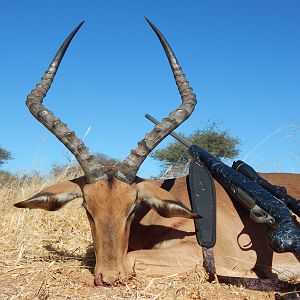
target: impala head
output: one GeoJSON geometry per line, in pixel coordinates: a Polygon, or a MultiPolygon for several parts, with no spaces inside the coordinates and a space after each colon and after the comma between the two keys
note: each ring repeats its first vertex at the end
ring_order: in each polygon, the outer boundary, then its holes
{"type": "Polygon", "coordinates": [[[160,123],[138,143],[137,148],[131,151],[128,157],[123,160],[118,168],[103,168],[95,156],[91,155],[88,149],[80,139],[67,126],[42,104],[44,98],[50,87],[62,59],[72,39],[83,23],[81,23],[74,29],[61,46],[41,80],[28,96],[26,103],[33,116],[58,138],[70,151],[76,158],[84,172],[85,176],[48,187],[29,199],[15,204],[18,208],[40,208],[51,211],[59,209],[72,200],[80,197],[84,199],[84,205],[90,223],[96,260],[95,275],[95,284],[100,285],[110,285],[127,276],[125,261],[128,248],[128,242],[131,222],[134,217],[136,207],[142,202],[153,208],[159,214],[164,217],[174,217],[195,218],[195,215],[170,193],[146,181],[142,180],[136,176],[139,167],[150,152],[173,130],[189,117],[193,110],[196,103],[196,98],[192,91],[172,50],[166,40],[160,32],[151,22],[147,20],[159,39],[164,49],[170,64],[182,101],[181,105],[160,123]]]}

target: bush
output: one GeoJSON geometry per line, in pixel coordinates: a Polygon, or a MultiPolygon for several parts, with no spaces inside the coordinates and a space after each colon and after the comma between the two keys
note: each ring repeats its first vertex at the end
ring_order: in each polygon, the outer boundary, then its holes
{"type": "Polygon", "coordinates": [[[13,158],[11,152],[1,147],[0,148],[0,166],[6,162],[6,161],[11,159],[13,158]]]}
{"type": "MultiPolygon", "coordinates": [[[[220,158],[231,159],[235,157],[240,153],[237,147],[240,143],[240,139],[237,137],[231,137],[229,130],[221,130],[216,122],[212,122],[204,129],[197,130],[188,136],[181,135],[192,143],[202,147],[215,157],[220,158]]],[[[188,165],[191,159],[187,148],[179,142],[174,142],[167,145],[165,148],[154,151],[150,156],[161,162],[162,169],[162,173],[164,173],[172,166],[176,167],[175,174],[172,173],[172,176],[179,176],[187,173],[188,169],[188,165]]]]}
{"type": "MultiPolygon", "coordinates": [[[[66,164],[54,164],[51,169],[50,174],[52,177],[58,177],[62,179],[62,180],[74,178],[79,177],[84,175],[83,171],[77,161],[68,160],[70,161],[66,164]]],[[[102,166],[113,166],[119,164],[119,160],[100,153],[95,154],[95,155],[100,162],[102,166]]]]}

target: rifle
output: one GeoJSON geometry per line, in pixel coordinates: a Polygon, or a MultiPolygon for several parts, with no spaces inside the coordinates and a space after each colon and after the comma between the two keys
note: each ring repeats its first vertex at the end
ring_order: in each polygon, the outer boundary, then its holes
{"type": "Polygon", "coordinates": [[[259,176],[253,168],[246,163],[240,160],[233,162],[232,168],[237,171],[241,173],[245,176],[254,181],[262,187],[271,193],[285,204],[293,213],[299,217],[300,217],[300,201],[287,194],[287,191],[285,187],[281,186],[277,186],[270,183],[265,179],[259,176]]]}
{"type": "MultiPolygon", "coordinates": [[[[272,227],[268,242],[273,251],[280,253],[287,252],[292,252],[300,262],[300,230],[293,221],[292,215],[283,202],[278,199],[268,191],[252,180],[225,164],[220,159],[216,158],[200,147],[191,143],[176,133],[171,132],[170,134],[181,143],[188,147],[189,151],[193,158],[199,159],[203,165],[207,168],[215,180],[216,180],[222,185],[224,189],[250,211],[250,216],[252,220],[261,223],[265,223],[272,227]]],[[[145,117],[157,125],[158,121],[146,113],[145,117]]]]}

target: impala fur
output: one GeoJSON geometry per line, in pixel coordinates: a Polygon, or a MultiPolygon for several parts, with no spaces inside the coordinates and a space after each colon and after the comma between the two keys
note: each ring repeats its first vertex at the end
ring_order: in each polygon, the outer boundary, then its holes
{"type": "MultiPolygon", "coordinates": [[[[196,104],[196,96],[192,91],[172,50],[164,37],[151,22],[147,20],[161,42],[170,64],[182,101],[180,106],[153,129],[123,161],[118,168],[103,168],[95,156],[91,155],[82,141],[59,119],[42,104],[56,73],[65,51],[82,23],[77,26],[61,46],[40,82],[27,98],[26,104],[33,116],[60,140],[76,158],[84,172],[85,176],[48,187],[29,199],[15,204],[18,208],[40,208],[51,211],[59,209],[75,198],[83,198],[86,211],[91,229],[96,260],[95,273],[95,284],[100,286],[116,284],[134,268],[137,274],[169,274],[193,269],[202,262],[202,253],[195,237],[193,218],[199,217],[191,212],[187,188],[188,177],[162,181],[156,180],[144,180],[136,176],[139,167],[150,152],[172,131],[190,116],[196,104]]],[[[218,225],[217,226],[217,243],[215,249],[217,272],[224,275],[248,276],[283,277],[299,276],[300,271],[294,256],[289,254],[274,255],[267,243],[265,236],[267,228],[252,222],[242,207],[235,207],[224,189],[216,183],[218,225]]],[[[300,194],[300,175],[283,174],[267,175],[267,179],[276,184],[286,185],[290,194],[297,198],[300,194]]]]}

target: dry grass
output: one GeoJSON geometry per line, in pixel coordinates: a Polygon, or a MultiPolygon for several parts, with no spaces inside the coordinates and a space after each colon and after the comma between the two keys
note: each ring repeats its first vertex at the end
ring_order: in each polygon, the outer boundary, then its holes
{"type": "Polygon", "coordinates": [[[273,294],[247,290],[241,287],[228,286],[215,282],[210,284],[206,280],[206,275],[202,269],[183,274],[175,274],[167,277],[141,276],[135,277],[123,283],[122,287],[109,288],[97,287],[93,286],[93,267],[95,262],[92,249],[92,244],[89,225],[79,199],[57,212],[47,212],[39,210],[23,210],[14,208],[13,203],[26,198],[43,187],[51,183],[49,179],[44,181],[39,178],[31,178],[30,182],[20,178],[14,181],[6,183],[0,190],[1,207],[0,232],[0,299],[245,299],[275,299],[273,294]]]}

